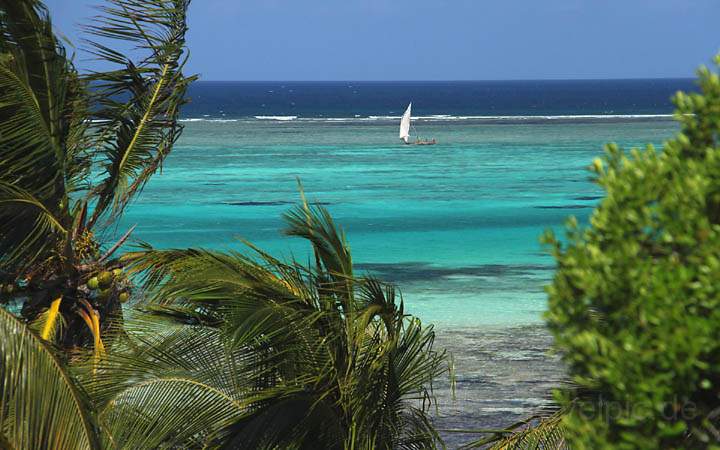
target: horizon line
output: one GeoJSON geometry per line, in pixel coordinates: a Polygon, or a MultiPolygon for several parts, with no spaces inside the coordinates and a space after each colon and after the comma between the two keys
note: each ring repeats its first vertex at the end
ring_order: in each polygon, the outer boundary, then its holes
{"type": "Polygon", "coordinates": [[[250,79],[240,79],[236,80],[224,79],[204,79],[200,77],[196,82],[236,82],[259,83],[436,83],[459,82],[557,82],[562,81],[566,82],[579,81],[643,81],[652,80],[663,81],[676,80],[689,81],[696,80],[696,77],[648,77],[644,78],[640,77],[614,78],[559,78],[519,79],[441,79],[422,80],[418,79],[412,80],[382,80],[378,79],[366,80],[337,79],[329,80],[315,79],[317,80],[303,79],[296,80],[286,79],[270,79],[266,80],[250,79]]]}

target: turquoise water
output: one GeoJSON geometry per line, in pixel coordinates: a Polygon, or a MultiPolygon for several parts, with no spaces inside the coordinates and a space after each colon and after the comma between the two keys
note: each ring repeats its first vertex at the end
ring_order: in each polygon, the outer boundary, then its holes
{"type": "MultiPolygon", "coordinates": [[[[229,121],[190,121],[162,173],[154,177],[136,203],[129,208],[116,234],[137,222],[135,237],[159,247],[198,246],[243,249],[236,237],[246,238],[275,254],[306,259],[309,251],[302,240],[283,236],[281,214],[299,200],[296,177],[300,177],[310,198],[324,203],[347,232],[357,266],[399,284],[408,310],[437,328],[436,346],[453,354],[456,370],[456,391],[444,376],[434,384],[439,406],[432,412],[438,429],[505,427],[526,417],[548,402],[549,391],[564,377],[563,366],[548,351],[552,341],[541,321],[547,303],[543,287],[552,278],[553,262],[541,249],[538,238],[545,228],[559,229],[570,213],[585,221],[602,192],[589,181],[588,165],[606,142],[614,141],[626,146],[660,143],[677,131],[676,123],[666,120],[588,121],[584,119],[547,120],[529,124],[522,120],[496,124],[481,120],[420,121],[417,125],[422,136],[435,136],[441,144],[429,147],[397,145],[397,121],[372,120],[321,121],[236,119],[229,121]]],[[[472,435],[442,433],[450,449],[474,439],[472,435]]]]}
{"type": "Polygon", "coordinates": [[[538,123],[488,123],[480,121],[427,121],[418,124],[420,135],[438,138],[439,146],[398,146],[396,121],[277,121],[269,120],[191,121],[161,174],[154,177],[136,203],[130,207],[117,233],[137,222],[134,237],[160,247],[243,248],[235,237],[244,237],[276,255],[307,259],[307,249],[303,241],[283,236],[281,214],[299,199],[296,177],[301,179],[309,198],[323,202],[347,232],[357,266],[399,284],[409,311],[442,330],[539,324],[546,302],[543,287],[552,275],[552,261],[542,250],[537,239],[545,228],[558,228],[569,214],[586,220],[601,191],[589,181],[586,166],[602,152],[602,145],[612,140],[626,146],[660,143],[676,130],[675,122],[659,120],[596,121],[575,120],[538,123]]]}

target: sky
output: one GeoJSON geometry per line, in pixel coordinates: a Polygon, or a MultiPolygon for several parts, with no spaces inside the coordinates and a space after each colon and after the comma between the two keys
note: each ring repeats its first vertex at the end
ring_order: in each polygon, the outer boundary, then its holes
{"type": "MultiPolygon", "coordinates": [[[[205,80],[478,80],[547,79],[662,78],[691,77],[699,64],[709,64],[713,55],[720,50],[720,1],[716,0],[194,0],[190,8],[188,42],[190,57],[186,72],[199,74],[205,80]]],[[[46,0],[56,28],[74,42],[78,42],[79,26],[95,14],[92,5],[102,4],[102,0],[46,0]]],[[[98,68],[97,64],[81,53],[76,62],[81,69],[98,68]]]]}

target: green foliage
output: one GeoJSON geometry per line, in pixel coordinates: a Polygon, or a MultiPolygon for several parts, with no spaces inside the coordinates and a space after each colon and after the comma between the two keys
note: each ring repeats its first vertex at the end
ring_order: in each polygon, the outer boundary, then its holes
{"type": "Polygon", "coordinates": [[[92,52],[113,67],[109,71],[79,74],[54,31],[48,11],[40,0],[0,0],[0,282],[16,286],[17,292],[3,300],[24,299],[23,316],[32,321],[60,295],[64,298],[61,313],[68,323],[66,347],[86,344],[88,335],[82,336],[84,327],[77,314],[80,301],[89,300],[105,320],[119,315],[119,302],[115,295],[100,303],[89,294],[84,284],[95,275],[116,265],[109,257],[120,245],[115,245],[104,256],[96,239],[100,226],[112,223],[158,169],[171,150],[182,129],[178,122],[179,108],[184,104],[186,87],[195,77],[184,77],[186,17],[189,0],[108,0],[91,26],[86,27],[92,52]],[[133,60],[111,48],[117,41],[134,44],[133,60]]]}
{"type": "Polygon", "coordinates": [[[659,152],[649,145],[644,151],[633,149],[627,154],[614,145],[607,145],[605,158],[594,161],[592,169],[607,195],[591,216],[589,228],[581,229],[573,218],[568,222],[566,245],[548,233],[545,238],[557,260],[558,269],[549,291],[549,311],[546,318],[580,395],[568,390],[558,397],[571,410],[564,421],[566,435],[573,448],[718,448],[720,420],[720,260],[720,77],[704,67],[699,72],[700,94],[677,94],[675,100],[681,132],[659,152]]]}
{"type": "Polygon", "coordinates": [[[564,450],[569,448],[565,439],[565,431],[562,425],[563,414],[560,411],[553,416],[526,421],[520,426],[513,428],[511,432],[505,435],[490,447],[493,450],[528,450],[543,449],[564,450]]]}
{"type": "Polygon", "coordinates": [[[242,400],[252,387],[245,382],[245,371],[252,371],[250,358],[245,357],[242,351],[231,351],[223,342],[217,330],[187,326],[174,326],[166,321],[155,321],[140,317],[126,324],[127,339],[117,343],[98,364],[74,367],[91,397],[99,425],[106,431],[108,447],[135,449],[166,448],[202,448],[203,444],[215,438],[219,432],[239,421],[248,406],[242,400]]]}
{"type": "MultiPolygon", "coordinates": [[[[406,314],[394,288],[375,279],[353,276],[349,246],[325,209],[304,204],[287,214],[288,234],[303,237],[311,243],[316,262],[308,268],[296,262],[283,263],[254,247],[255,257],[199,249],[179,250],[146,250],[126,255],[131,270],[145,275],[150,294],[145,307],[155,315],[193,326],[183,328],[184,338],[160,334],[151,345],[133,344],[108,372],[113,376],[98,386],[100,397],[114,398],[112,392],[120,387],[115,374],[125,369],[129,383],[140,381],[149,391],[124,397],[116,417],[128,418],[125,408],[141,411],[132,427],[147,427],[154,435],[161,418],[176,409],[177,421],[160,432],[169,439],[187,439],[183,433],[189,422],[204,433],[193,433],[192,439],[226,448],[399,448],[414,449],[433,447],[440,441],[427,415],[433,397],[429,389],[433,379],[443,372],[443,355],[433,351],[434,333],[406,314]],[[205,401],[199,409],[189,401],[197,394],[205,401]],[[175,369],[179,360],[183,367],[175,369]]],[[[189,441],[172,440],[172,445],[189,445],[189,441]]],[[[160,325],[151,322],[155,335],[160,325]]]]}
{"type": "Polygon", "coordinates": [[[72,115],[78,94],[77,76],[53,32],[47,11],[40,2],[29,0],[2,0],[0,4],[0,108],[0,262],[4,271],[27,266],[43,254],[49,252],[55,242],[67,234],[67,223],[63,224],[61,216],[67,212],[68,204],[63,168],[67,159],[74,159],[73,149],[65,149],[63,137],[73,132],[72,128],[77,122],[66,120],[66,114],[72,115]]]}
{"type": "Polygon", "coordinates": [[[466,450],[478,448],[497,450],[517,450],[544,449],[565,450],[570,448],[566,442],[563,422],[565,411],[552,408],[501,429],[479,429],[475,430],[465,429],[443,430],[450,432],[481,435],[481,437],[459,447],[459,450],[466,450]]]}
{"type": "Polygon", "coordinates": [[[182,130],[177,120],[191,78],[184,75],[187,0],[108,0],[87,30],[94,55],[116,67],[106,72],[79,75],[53,30],[48,12],[39,0],[0,0],[0,278],[5,294],[25,301],[22,312],[42,336],[0,309],[0,448],[409,448],[428,448],[440,441],[428,418],[432,380],[442,372],[443,355],[433,351],[434,332],[406,314],[394,288],[369,277],[355,277],[347,241],[325,210],[304,204],[287,215],[288,234],[308,239],[315,255],[315,266],[280,262],[256,248],[254,259],[240,254],[197,250],[142,251],[124,259],[146,277],[149,297],[144,306],[149,311],[122,324],[120,301],[129,297],[130,281],[122,275],[120,260],[110,258],[132,230],[102,255],[95,237],[100,226],[112,224],[162,164],[182,130]],[[133,60],[110,47],[113,41],[135,44],[133,60]],[[68,351],[63,362],[54,353],[53,343],[68,351]],[[92,343],[94,352],[81,348],[92,343]]]}
{"type": "Polygon", "coordinates": [[[0,389],[0,447],[7,449],[88,449],[99,448],[99,440],[87,398],[51,348],[25,325],[9,313],[0,309],[0,389]]]}
{"type": "MultiPolygon", "coordinates": [[[[0,448],[67,448],[90,449],[218,448],[239,449],[312,448],[345,449],[430,449],[441,443],[427,415],[432,400],[431,383],[443,370],[443,355],[433,351],[433,329],[422,328],[418,320],[406,315],[394,288],[371,278],[351,277],[350,248],[326,211],[304,205],[288,215],[289,233],[308,237],[314,248],[323,248],[314,267],[304,267],[295,262],[285,264],[255,248],[256,260],[239,254],[192,250],[144,251],[127,256],[133,269],[144,273],[152,290],[144,311],[134,311],[105,352],[78,349],[70,354],[57,353],[51,342],[6,311],[0,311],[0,448]],[[341,268],[345,273],[330,271],[328,267],[341,268]]],[[[37,328],[50,335],[47,317],[37,328]]]]}
{"type": "Polygon", "coordinates": [[[117,217],[125,207],[161,166],[183,129],[178,122],[181,106],[186,102],[185,95],[187,87],[196,77],[185,77],[182,72],[186,59],[185,53],[186,13],[191,0],[109,0],[101,15],[87,29],[90,34],[101,41],[93,43],[96,56],[118,66],[118,70],[94,73],[86,78],[94,84],[91,99],[98,109],[94,114],[94,135],[99,138],[95,145],[101,159],[105,175],[102,181],[90,191],[97,196],[97,205],[90,221],[92,225],[102,214],[109,214],[113,218],[117,217]],[[143,55],[136,63],[104,44],[106,39],[133,43],[143,55]]]}

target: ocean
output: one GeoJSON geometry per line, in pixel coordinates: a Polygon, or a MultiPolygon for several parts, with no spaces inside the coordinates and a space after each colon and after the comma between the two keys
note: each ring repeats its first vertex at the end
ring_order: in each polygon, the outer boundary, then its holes
{"type": "MultiPolygon", "coordinates": [[[[591,181],[587,167],[609,141],[627,148],[651,143],[659,146],[679,129],[671,117],[673,92],[694,89],[692,80],[670,80],[433,82],[197,82],[190,90],[191,101],[182,112],[185,131],[163,169],[130,208],[114,234],[136,223],[135,238],[160,247],[199,247],[244,249],[237,237],[245,238],[278,256],[307,259],[308,249],[304,242],[283,236],[281,214],[299,201],[298,177],[310,199],[324,203],[347,233],[357,267],[399,285],[408,311],[437,329],[437,344],[454,354],[458,389],[453,397],[447,380],[439,380],[435,389],[439,397],[436,421],[440,428],[482,428],[508,425],[546,403],[548,392],[564,375],[559,361],[548,352],[552,340],[541,324],[547,301],[543,289],[553,275],[553,262],[537,241],[544,229],[560,230],[570,214],[585,222],[602,193],[591,181]],[[411,100],[415,117],[413,134],[439,140],[436,146],[403,146],[398,139],[399,117],[411,100]]],[[[446,433],[450,448],[473,437],[446,433]]]]}

